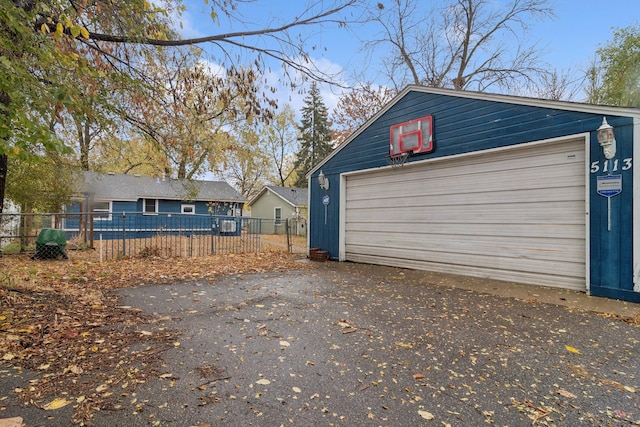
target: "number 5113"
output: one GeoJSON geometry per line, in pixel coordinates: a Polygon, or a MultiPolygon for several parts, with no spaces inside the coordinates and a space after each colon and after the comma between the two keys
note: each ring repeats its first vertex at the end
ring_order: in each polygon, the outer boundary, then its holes
{"type": "MultiPolygon", "coordinates": [[[[625,171],[631,169],[632,165],[632,158],[625,158],[620,163],[619,159],[611,160],[604,160],[602,167],[602,172],[616,172],[619,170],[625,171]]],[[[600,161],[594,161],[591,165],[590,172],[595,174],[601,170],[600,161]]]]}

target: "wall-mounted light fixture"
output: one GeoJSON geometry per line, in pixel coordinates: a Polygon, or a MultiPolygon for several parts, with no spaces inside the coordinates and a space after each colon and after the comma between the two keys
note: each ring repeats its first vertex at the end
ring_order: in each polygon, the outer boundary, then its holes
{"type": "Polygon", "coordinates": [[[321,169],[319,176],[318,175],[318,180],[319,184],[322,189],[327,190],[329,189],[329,180],[323,173],[321,169]]]}
{"type": "Polygon", "coordinates": [[[616,142],[614,132],[614,128],[607,123],[606,117],[603,117],[603,121],[601,126],[597,130],[597,135],[598,141],[603,150],[604,155],[606,159],[611,159],[615,157],[616,151],[616,142]]]}

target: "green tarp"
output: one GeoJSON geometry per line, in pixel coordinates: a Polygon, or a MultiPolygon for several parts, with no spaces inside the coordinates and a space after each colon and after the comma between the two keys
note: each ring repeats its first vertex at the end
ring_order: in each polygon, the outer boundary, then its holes
{"type": "Polygon", "coordinates": [[[41,244],[53,243],[57,243],[60,248],[63,249],[65,248],[67,242],[66,238],[66,234],[64,230],[52,229],[42,229],[39,234],[36,240],[36,245],[41,244]]]}
{"type": "Polygon", "coordinates": [[[64,230],[52,229],[42,229],[39,234],[36,240],[36,252],[32,257],[32,259],[55,259],[59,258],[68,259],[67,255],[64,250],[66,246],[66,234],[64,230]]]}

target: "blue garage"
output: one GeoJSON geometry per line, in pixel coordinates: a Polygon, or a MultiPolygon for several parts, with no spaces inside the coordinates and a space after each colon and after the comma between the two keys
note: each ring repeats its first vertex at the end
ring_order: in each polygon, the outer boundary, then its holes
{"type": "Polygon", "coordinates": [[[309,173],[309,246],[329,251],[330,259],[410,268],[578,290],[594,295],[640,302],[640,196],[640,179],[633,171],[633,158],[640,140],[640,110],[431,88],[410,85],[309,173]]]}

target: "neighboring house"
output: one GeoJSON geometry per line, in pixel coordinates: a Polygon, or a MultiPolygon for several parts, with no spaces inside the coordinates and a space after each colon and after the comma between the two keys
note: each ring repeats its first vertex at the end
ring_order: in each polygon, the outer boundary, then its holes
{"type": "Polygon", "coordinates": [[[288,218],[289,224],[293,229],[293,233],[297,235],[307,235],[306,219],[307,217],[308,189],[304,188],[289,188],[270,185],[266,185],[257,195],[250,200],[247,204],[251,209],[251,214],[252,218],[268,219],[268,221],[262,221],[261,228],[261,232],[265,234],[281,234],[285,232],[285,225],[288,218]]]}
{"type": "MultiPolygon", "coordinates": [[[[209,232],[213,226],[219,232],[233,234],[240,232],[240,216],[246,199],[226,182],[218,181],[197,181],[173,179],[169,178],[107,173],[85,172],[83,181],[75,201],[67,212],[72,213],[91,213],[93,217],[92,229],[104,231],[104,238],[109,238],[109,232],[124,229],[141,233],[158,230],[179,232],[186,218],[191,224],[195,224],[198,218],[204,218],[199,227],[209,232]]],[[[64,224],[67,231],[79,230],[81,219],[70,219],[64,224]]]]}
{"type": "Polygon", "coordinates": [[[634,159],[640,159],[640,109],[613,107],[472,92],[408,86],[308,173],[309,201],[309,246],[327,250],[331,259],[386,265],[481,277],[512,282],[565,288],[640,303],[640,173],[634,173],[634,159]]]}

